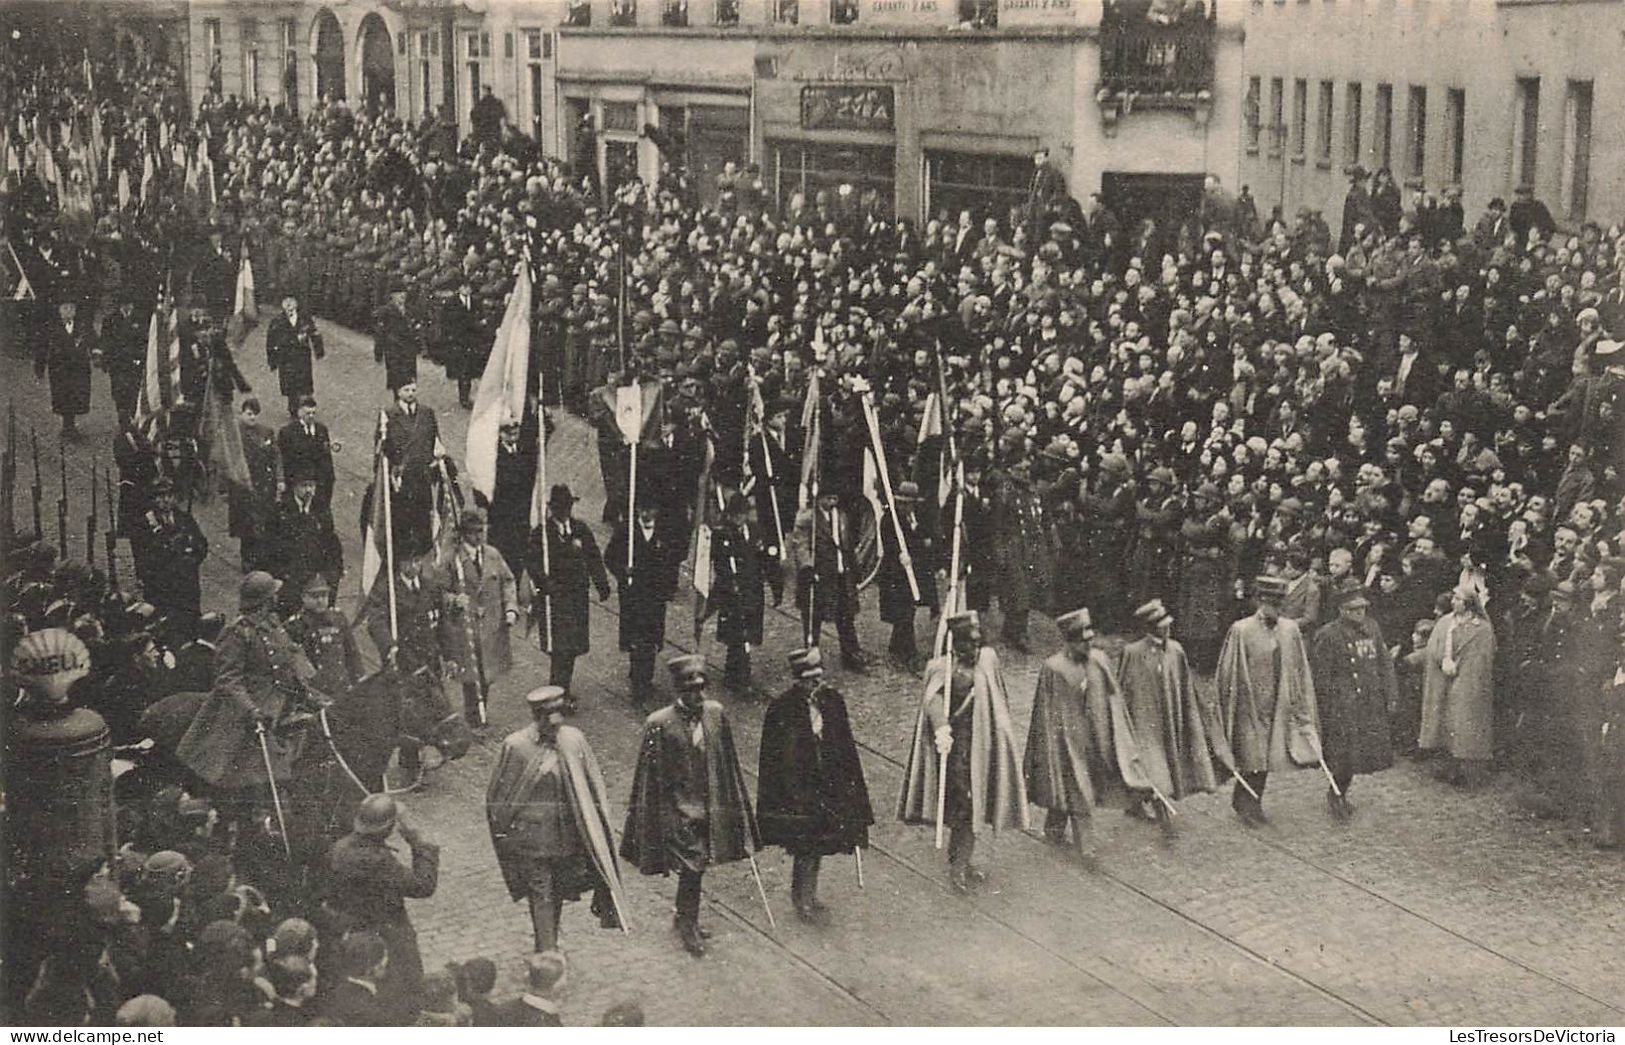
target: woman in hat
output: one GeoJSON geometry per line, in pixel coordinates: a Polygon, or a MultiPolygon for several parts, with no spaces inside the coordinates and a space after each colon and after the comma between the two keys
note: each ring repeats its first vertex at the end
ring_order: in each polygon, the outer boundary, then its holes
{"type": "Polygon", "coordinates": [[[1429,641],[1424,683],[1420,749],[1441,751],[1451,759],[1441,776],[1449,782],[1473,787],[1486,781],[1493,750],[1493,692],[1496,639],[1486,613],[1487,595],[1480,580],[1466,575],[1451,593],[1451,611],[1438,620],[1429,641]]]}

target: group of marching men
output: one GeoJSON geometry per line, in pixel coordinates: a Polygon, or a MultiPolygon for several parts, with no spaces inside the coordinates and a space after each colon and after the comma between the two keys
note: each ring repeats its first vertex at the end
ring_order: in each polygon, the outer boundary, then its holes
{"type": "MultiPolygon", "coordinates": [[[[1248,828],[1267,823],[1261,799],[1271,770],[1318,766],[1328,780],[1327,807],[1338,822],[1354,815],[1349,793],[1354,776],[1390,766],[1388,708],[1396,696],[1393,663],[1363,589],[1353,584],[1336,592],[1337,615],[1309,640],[1282,610],[1288,582],[1266,575],[1252,585],[1256,612],[1232,623],[1221,651],[1215,696],[1200,693],[1166,605],[1156,598],[1134,612],[1140,634],[1113,657],[1101,645],[1087,607],[1057,618],[1065,647],[1044,661],[1038,677],[1025,753],[1018,749],[1000,657],[984,640],[975,610],[948,617],[948,650],[929,664],[897,815],[902,822],[937,826],[939,848],[946,832],[951,888],[970,893],[987,877],[972,861],[978,834],[1029,823],[1029,804],[1045,809],[1044,836],[1058,847],[1071,843],[1090,865],[1089,824],[1095,806],[1112,806],[1173,832],[1174,800],[1233,781],[1232,808],[1248,828]]],[[[603,776],[584,734],[564,722],[571,706],[563,686],[541,686],[525,697],[535,721],[506,738],[486,796],[489,828],[510,894],[529,903],[537,952],[556,949],[563,903],[589,892],[603,927],[626,927],[621,860],[650,875],[678,875],[675,927],[687,952],[703,956],[708,934],[699,924],[702,875],[710,865],[748,860],[760,886],[753,853],[764,845],[782,846],[793,858],[792,903],[800,920],[821,925],[829,915],[817,892],[821,857],[862,850],[874,817],[843,697],[826,679],[816,645],[789,654],[795,683],[769,703],[763,723],[756,802],[750,802],[725,707],[708,697],[705,658],[691,654],[669,660],[676,700],[647,717],[621,844],[615,849],[603,776]]],[[[1457,596],[1475,598],[1470,576],[1457,596]]]]}

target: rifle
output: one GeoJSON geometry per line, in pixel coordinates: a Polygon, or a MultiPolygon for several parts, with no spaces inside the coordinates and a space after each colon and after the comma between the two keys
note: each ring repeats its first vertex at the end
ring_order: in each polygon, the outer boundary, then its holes
{"type": "Polygon", "coordinates": [[[86,562],[89,566],[94,564],[95,556],[96,535],[99,528],[99,503],[97,481],[98,461],[93,456],[91,475],[91,506],[87,521],[85,537],[86,549],[86,562]]]}
{"type": "Polygon", "coordinates": [[[477,677],[478,708],[480,721],[479,725],[484,725],[487,720],[487,680],[480,638],[474,620],[475,602],[468,592],[463,565],[460,555],[454,551],[453,558],[459,590],[469,602],[463,609],[465,634],[474,658],[477,677]]]}
{"type": "Polygon", "coordinates": [[[33,481],[31,487],[34,535],[36,540],[43,539],[43,529],[41,509],[43,492],[37,430],[31,428],[31,436],[33,467],[33,481]]]}
{"type": "Polygon", "coordinates": [[[114,495],[114,488],[109,469],[102,471],[108,508],[109,524],[104,534],[106,561],[106,572],[110,589],[114,591],[118,591],[117,557],[118,517],[114,495]]]}
{"type": "Polygon", "coordinates": [[[3,457],[0,457],[0,493],[4,500],[3,504],[4,516],[0,521],[0,538],[8,542],[7,548],[14,532],[14,495],[17,472],[16,449],[16,419],[14,403],[9,405],[8,416],[7,442],[3,457]]]}
{"type": "Polygon", "coordinates": [[[60,493],[57,503],[58,539],[60,556],[66,561],[68,555],[67,546],[67,527],[68,505],[66,484],[65,445],[59,442],[60,493]]]}

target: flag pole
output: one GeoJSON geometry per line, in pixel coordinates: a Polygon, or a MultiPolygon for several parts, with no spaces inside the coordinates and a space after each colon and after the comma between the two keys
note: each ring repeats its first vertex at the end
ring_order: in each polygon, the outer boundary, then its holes
{"type": "MultiPolygon", "coordinates": [[[[963,462],[958,465],[956,477],[956,498],[949,595],[940,619],[937,640],[938,649],[944,660],[943,685],[943,723],[947,724],[951,716],[950,700],[952,685],[952,654],[947,635],[947,619],[957,608],[960,586],[960,567],[962,548],[964,494],[963,479],[963,462]]],[[[941,849],[944,843],[946,787],[948,752],[938,752],[937,809],[935,847],[941,849]]]]}
{"type": "Polygon", "coordinates": [[[381,423],[379,444],[377,452],[378,465],[376,470],[382,498],[382,508],[384,517],[385,567],[388,585],[387,592],[391,645],[396,646],[399,638],[397,594],[395,584],[395,563],[392,516],[392,478],[387,457],[383,450],[383,433],[387,424],[387,415],[381,412],[381,423]]]}
{"type": "MultiPolygon", "coordinates": [[[[551,566],[549,545],[550,535],[546,527],[548,513],[544,506],[541,512],[541,525],[542,529],[541,552],[544,612],[545,616],[544,639],[550,658],[553,653],[553,620],[550,575],[551,566]]],[[[547,421],[541,395],[537,402],[538,425],[538,464],[536,493],[533,497],[539,495],[546,485],[546,429],[547,421]]]]}
{"type": "Polygon", "coordinates": [[[878,421],[874,408],[871,392],[864,391],[861,403],[873,445],[873,450],[879,470],[896,538],[898,542],[900,560],[904,567],[913,601],[918,604],[920,597],[920,590],[898,511],[881,439],[878,421]]]}
{"type": "Polygon", "coordinates": [[[636,524],[636,510],[635,506],[637,482],[638,440],[633,440],[630,445],[629,483],[627,517],[625,521],[625,529],[627,537],[627,551],[626,564],[628,585],[632,585],[632,574],[635,556],[634,552],[635,544],[633,528],[636,524]]]}

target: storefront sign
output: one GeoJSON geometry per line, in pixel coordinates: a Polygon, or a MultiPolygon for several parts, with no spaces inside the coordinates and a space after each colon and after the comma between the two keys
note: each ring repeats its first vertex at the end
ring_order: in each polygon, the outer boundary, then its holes
{"type": "Polygon", "coordinates": [[[1062,25],[1075,23],[1078,13],[1078,0],[999,0],[999,26],[1022,25],[1062,25]]]}
{"type": "Polygon", "coordinates": [[[801,96],[801,127],[810,130],[892,130],[895,125],[895,104],[894,89],[890,86],[872,86],[828,85],[830,86],[803,86],[801,96]]]}

